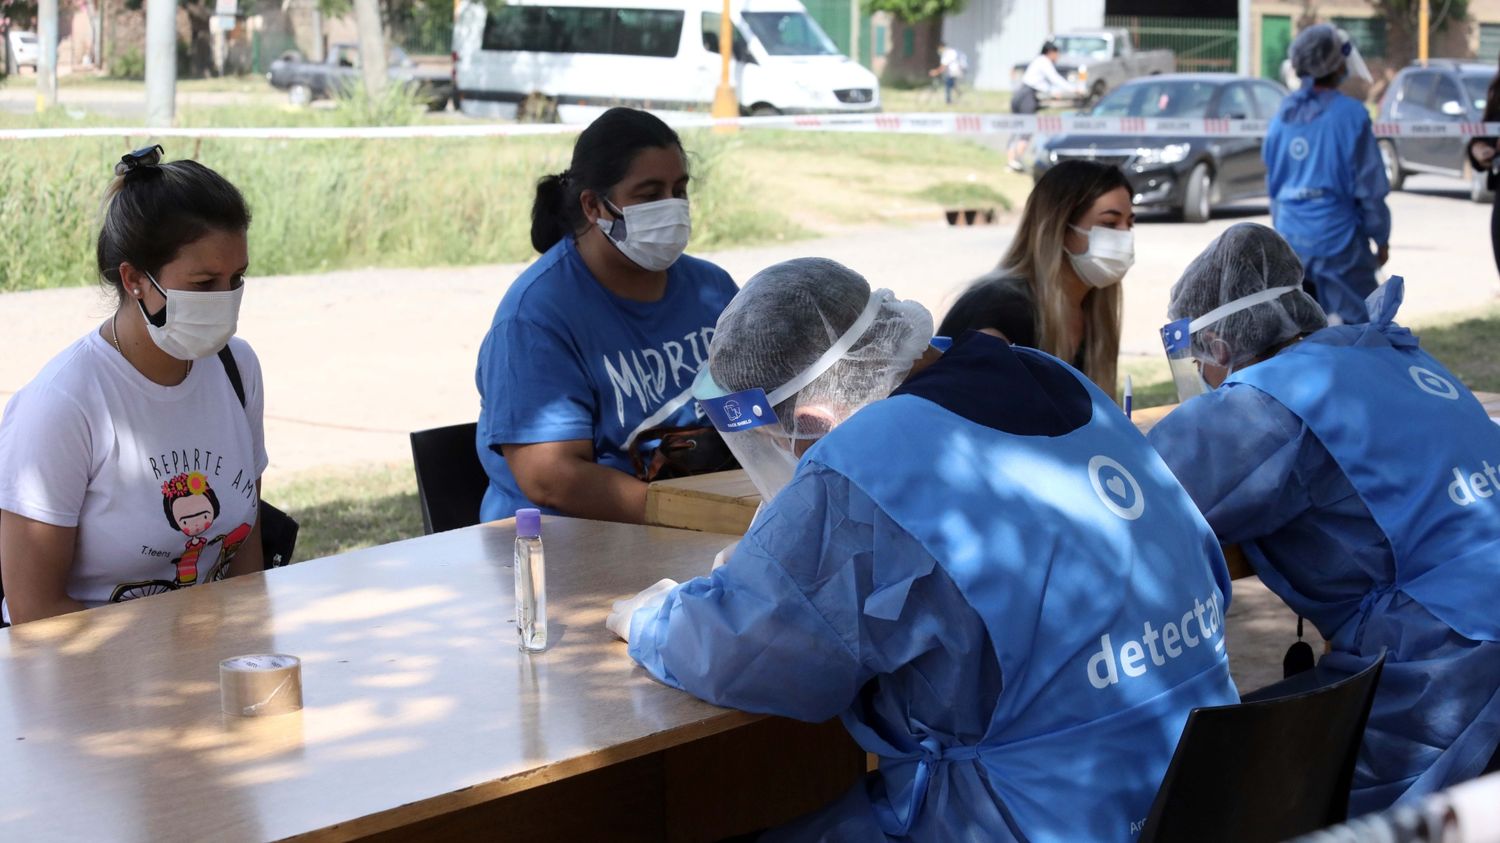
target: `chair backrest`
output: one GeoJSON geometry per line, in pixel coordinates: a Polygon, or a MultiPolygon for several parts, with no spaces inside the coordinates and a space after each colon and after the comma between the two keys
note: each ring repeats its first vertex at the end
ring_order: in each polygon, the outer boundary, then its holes
{"type": "Polygon", "coordinates": [[[1141,834],[1140,843],[1213,840],[1222,843],[1279,841],[1345,821],[1354,767],[1383,663],[1384,656],[1356,675],[1302,693],[1192,711],[1141,834]]]}
{"type": "Polygon", "coordinates": [[[417,486],[425,533],[430,534],[478,524],[481,502],[489,481],[476,450],[476,423],[461,424],[414,432],[410,436],[417,486]]]}

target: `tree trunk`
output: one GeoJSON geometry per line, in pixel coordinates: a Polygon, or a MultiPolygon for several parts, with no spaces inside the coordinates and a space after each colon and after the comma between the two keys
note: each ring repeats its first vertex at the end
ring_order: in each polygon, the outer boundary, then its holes
{"type": "Polygon", "coordinates": [[[916,22],[909,22],[893,14],[891,35],[893,44],[881,81],[897,87],[921,86],[930,82],[929,70],[937,64],[937,46],[941,39],[943,16],[938,15],[916,22]],[[911,55],[907,54],[905,49],[908,37],[912,46],[911,55]]]}
{"type": "Polygon", "coordinates": [[[373,99],[383,93],[387,80],[387,63],[381,14],[377,0],[354,0],[357,24],[362,71],[366,93],[373,99]]]}
{"type": "Polygon", "coordinates": [[[213,9],[210,0],[202,2],[184,3],[183,7],[187,14],[189,25],[188,62],[187,75],[193,78],[201,78],[208,75],[213,63],[212,44],[209,22],[213,9]]]}

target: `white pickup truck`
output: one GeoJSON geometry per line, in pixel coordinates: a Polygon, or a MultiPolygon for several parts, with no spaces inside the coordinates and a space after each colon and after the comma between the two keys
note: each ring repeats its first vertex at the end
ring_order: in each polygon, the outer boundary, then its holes
{"type": "MultiPolygon", "coordinates": [[[[1083,29],[1056,35],[1051,39],[1059,48],[1060,53],[1056,62],[1059,73],[1079,87],[1081,94],[1055,96],[1047,99],[1048,105],[1090,106],[1109,91],[1133,78],[1172,72],[1176,69],[1175,56],[1170,49],[1138,51],[1132,46],[1128,31],[1122,28],[1083,29]]],[[[1027,63],[1017,64],[1014,76],[1015,84],[1019,84],[1027,63]]]]}

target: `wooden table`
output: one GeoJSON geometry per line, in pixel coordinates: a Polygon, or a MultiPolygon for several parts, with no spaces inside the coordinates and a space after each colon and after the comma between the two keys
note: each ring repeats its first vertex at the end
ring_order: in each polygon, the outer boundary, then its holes
{"type": "Polygon", "coordinates": [[[681,580],[703,572],[731,536],[550,518],[544,521],[552,647],[529,657],[518,652],[513,617],[510,521],[436,535],[0,631],[0,839],[186,841],[404,839],[710,840],[782,822],[838,796],[864,770],[865,758],[836,722],[815,726],[720,709],[652,681],[602,625],[611,601],[668,576],[681,580]],[[223,657],[279,651],[303,658],[304,711],[250,720],[221,715],[217,668],[223,657]]]}

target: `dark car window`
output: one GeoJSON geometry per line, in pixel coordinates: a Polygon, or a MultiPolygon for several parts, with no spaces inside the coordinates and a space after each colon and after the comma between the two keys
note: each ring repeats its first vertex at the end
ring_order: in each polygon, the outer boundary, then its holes
{"type": "Polygon", "coordinates": [[[1212,82],[1189,79],[1153,80],[1126,85],[1106,95],[1090,114],[1097,116],[1170,117],[1186,118],[1207,116],[1207,110],[1218,85],[1212,82]]]}
{"type": "Polygon", "coordinates": [[[1436,75],[1431,73],[1411,73],[1405,80],[1401,89],[1401,97],[1398,107],[1413,108],[1431,111],[1436,109],[1432,101],[1432,93],[1436,75]]]}
{"type": "Polygon", "coordinates": [[[1244,84],[1234,84],[1225,88],[1221,94],[1217,108],[1217,116],[1224,118],[1239,119],[1247,119],[1253,117],[1255,112],[1249,92],[1244,84]]]}
{"type": "Polygon", "coordinates": [[[1443,108],[1451,103],[1457,105],[1462,109],[1465,104],[1463,95],[1456,80],[1448,75],[1442,75],[1437,78],[1431,107],[1434,111],[1438,111],[1445,119],[1460,120],[1465,116],[1462,112],[1458,114],[1447,114],[1442,112],[1443,108]]]}
{"type": "Polygon", "coordinates": [[[1259,110],[1261,119],[1271,119],[1278,113],[1281,103],[1285,96],[1283,92],[1272,85],[1266,84],[1255,84],[1254,89],[1254,94],[1259,110]]]}
{"type": "Polygon", "coordinates": [[[1486,106],[1488,88],[1493,78],[1493,74],[1465,74],[1462,78],[1462,84],[1471,107],[1475,112],[1482,113],[1486,106]]]}

